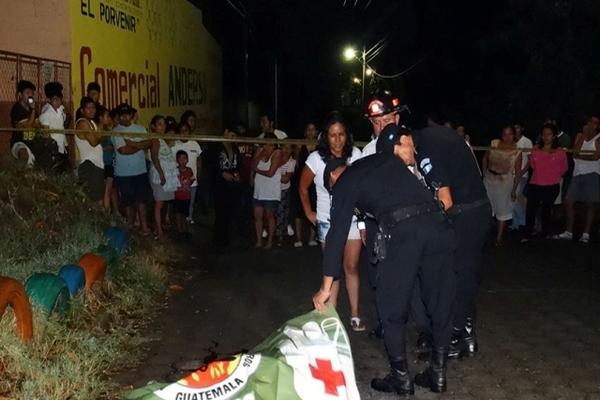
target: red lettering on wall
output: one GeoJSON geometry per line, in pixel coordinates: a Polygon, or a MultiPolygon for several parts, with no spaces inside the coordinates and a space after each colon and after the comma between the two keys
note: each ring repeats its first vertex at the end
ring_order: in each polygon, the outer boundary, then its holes
{"type": "Polygon", "coordinates": [[[80,55],[79,59],[80,65],[80,72],[81,90],[81,94],[85,93],[86,91],[85,74],[85,66],[89,65],[92,61],[92,52],[90,48],[88,47],[82,47],[80,51],[80,55]],[[86,58],[86,56],[88,61],[87,64],[84,64],[84,58],[86,58]]]}

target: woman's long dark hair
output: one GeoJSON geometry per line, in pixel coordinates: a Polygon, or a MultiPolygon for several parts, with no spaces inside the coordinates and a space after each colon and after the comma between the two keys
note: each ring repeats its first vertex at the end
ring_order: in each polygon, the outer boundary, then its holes
{"type": "Polygon", "coordinates": [[[192,116],[195,117],[196,117],[196,113],[192,110],[187,110],[183,112],[180,119],[180,122],[186,122],[187,124],[187,119],[192,116]]]}
{"type": "Polygon", "coordinates": [[[347,140],[342,151],[342,158],[347,161],[352,156],[353,148],[353,139],[341,114],[336,112],[335,112],[330,115],[320,136],[318,141],[317,150],[322,159],[326,162],[333,157],[329,146],[328,135],[329,130],[334,124],[339,123],[345,128],[347,140]]]}
{"type": "Polygon", "coordinates": [[[545,123],[542,127],[540,131],[539,139],[537,143],[537,146],[541,149],[543,149],[544,145],[543,138],[543,133],[544,129],[549,129],[553,132],[554,139],[551,146],[552,149],[556,149],[559,148],[558,137],[558,129],[556,125],[552,123],[545,123]]]}

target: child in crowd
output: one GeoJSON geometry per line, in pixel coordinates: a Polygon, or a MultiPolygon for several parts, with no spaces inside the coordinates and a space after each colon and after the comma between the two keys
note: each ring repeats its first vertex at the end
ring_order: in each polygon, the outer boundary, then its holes
{"type": "Polygon", "coordinates": [[[188,234],[188,223],[186,219],[188,215],[191,197],[191,186],[195,179],[192,169],[187,166],[188,162],[188,156],[186,152],[180,149],[176,154],[176,158],[179,175],[179,186],[175,193],[174,208],[178,232],[181,234],[188,234]]]}

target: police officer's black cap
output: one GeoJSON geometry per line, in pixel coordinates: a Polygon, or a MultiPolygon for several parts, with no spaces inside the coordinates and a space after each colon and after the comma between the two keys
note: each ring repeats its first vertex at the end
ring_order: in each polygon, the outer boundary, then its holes
{"type": "Polygon", "coordinates": [[[133,115],[133,109],[127,103],[123,103],[119,105],[118,105],[116,109],[117,113],[118,116],[125,114],[133,115]]]}
{"type": "Polygon", "coordinates": [[[59,82],[53,81],[55,82],[49,82],[45,84],[44,88],[44,92],[47,98],[49,99],[53,97],[57,97],[62,98],[63,96],[63,87],[61,83],[59,82]]]}
{"type": "Polygon", "coordinates": [[[398,126],[392,123],[386,126],[381,132],[377,140],[376,149],[377,153],[394,153],[394,146],[399,143],[401,136],[411,134],[410,130],[404,126],[398,126]]]}
{"type": "Polygon", "coordinates": [[[332,158],[327,161],[323,174],[323,180],[324,186],[330,193],[331,189],[329,185],[330,181],[330,174],[338,168],[342,166],[346,165],[346,160],[342,158],[332,158]]]}

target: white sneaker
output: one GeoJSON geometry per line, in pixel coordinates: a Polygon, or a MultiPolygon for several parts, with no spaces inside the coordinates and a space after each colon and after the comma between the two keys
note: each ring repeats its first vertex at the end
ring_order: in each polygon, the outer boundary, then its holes
{"type": "Polygon", "coordinates": [[[318,246],[318,242],[314,240],[310,240],[308,243],[308,244],[309,247],[313,247],[318,246]]]}
{"type": "Polygon", "coordinates": [[[579,241],[579,242],[584,243],[589,243],[590,239],[590,237],[589,233],[583,233],[580,238],[579,241]]]}
{"type": "Polygon", "coordinates": [[[304,246],[303,245],[302,241],[298,241],[294,242],[293,246],[296,248],[300,248],[304,246]]]}
{"type": "Polygon", "coordinates": [[[262,238],[267,238],[268,236],[268,235],[267,231],[263,229],[262,236],[262,238]]]}
{"type": "Polygon", "coordinates": [[[573,239],[573,235],[572,232],[566,231],[565,231],[561,233],[553,236],[553,239],[564,240],[571,240],[573,239]]]}
{"type": "Polygon", "coordinates": [[[287,233],[289,237],[294,236],[295,233],[294,230],[291,225],[288,225],[287,228],[287,233]]]}

